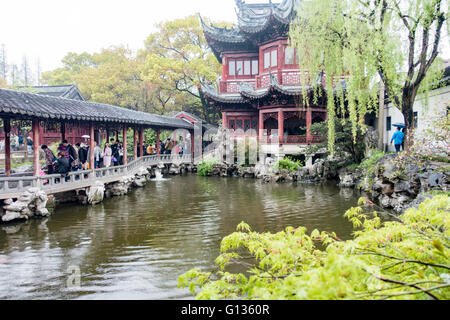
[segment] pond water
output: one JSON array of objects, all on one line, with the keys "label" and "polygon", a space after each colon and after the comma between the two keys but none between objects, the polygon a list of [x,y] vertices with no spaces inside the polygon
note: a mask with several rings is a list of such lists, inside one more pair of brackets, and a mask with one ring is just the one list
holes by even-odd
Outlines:
[{"label": "pond water", "polygon": [[[193,299],[188,290],[177,289],[177,277],[195,266],[207,271],[214,269],[214,261],[218,254],[221,239],[234,231],[241,221],[245,221],[255,230],[261,232],[278,232],[289,226],[306,226],[309,232],[316,228],[320,230],[335,231],[340,238],[351,239],[352,225],[342,216],[347,209],[357,204],[358,195],[352,190],[341,190],[333,184],[313,185],[289,183],[281,184],[264,184],[260,181],[251,179],[202,177],[187,174],[162,181],[152,181],[144,188],[134,190],[126,196],[109,199],[96,206],[66,205],[59,206],[50,218],[0,226],[0,299]],[[74,280],[79,271],[80,287],[67,287]]]}]

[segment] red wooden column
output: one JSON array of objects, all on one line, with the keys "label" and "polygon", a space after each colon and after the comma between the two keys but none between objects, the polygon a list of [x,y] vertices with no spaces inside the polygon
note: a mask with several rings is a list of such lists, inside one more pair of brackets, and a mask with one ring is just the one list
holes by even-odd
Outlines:
[{"label": "red wooden column", "polygon": [[156,152],[158,156],[158,160],[159,159],[160,149],[160,129],[157,129],[156,132]]},{"label": "red wooden column", "polygon": [[191,139],[191,161],[194,162],[195,150],[195,131],[191,131],[190,133]]},{"label": "red wooden column", "polygon": [[312,140],[312,136],[310,126],[311,128],[312,120],[312,112],[310,107],[307,108],[306,117],[307,135],[307,143],[310,143]]},{"label": "red wooden column", "polygon": [[258,129],[259,138],[261,138],[263,137],[264,125],[264,115],[260,109],[259,114],[259,120],[258,124],[259,130]]},{"label": "red wooden column", "polygon": [[91,121],[89,124],[89,133],[90,139],[89,156],[90,154],[89,161],[89,166],[90,170],[94,170],[95,168],[95,161],[94,152],[95,144],[94,146],[95,138],[94,125]]},{"label": "red wooden column", "polygon": [[144,134],[144,130],[145,129],[141,128],[139,130],[139,143],[140,157],[143,157],[144,155],[143,148]]},{"label": "red wooden column", "polygon": [[222,119],[223,127],[228,128],[227,120],[227,116],[226,112],[222,112]]},{"label": "red wooden column", "polygon": [[123,165],[127,165],[127,135],[128,127],[125,125],[124,124],[123,131],[123,139],[122,143],[123,147]]},{"label": "red wooden column", "polygon": [[4,131],[5,135],[5,143],[4,147],[5,153],[5,172],[8,177],[12,176],[11,175],[11,155],[10,134],[11,128],[10,123],[10,119],[8,118],[3,118]]},{"label": "red wooden column", "polygon": [[279,110],[278,113],[278,131],[279,143],[282,143],[283,139],[284,131],[284,112],[281,110]]},{"label": "red wooden column", "polygon": [[39,119],[35,118],[34,118],[32,122],[33,140],[33,158],[34,176],[39,176],[40,170],[40,164],[39,160],[40,152],[39,148],[40,136],[40,130]]},{"label": "red wooden column", "polygon": [[134,156],[134,160],[138,159],[137,158],[137,129],[135,128],[133,128],[133,140],[134,146],[133,144]]}]

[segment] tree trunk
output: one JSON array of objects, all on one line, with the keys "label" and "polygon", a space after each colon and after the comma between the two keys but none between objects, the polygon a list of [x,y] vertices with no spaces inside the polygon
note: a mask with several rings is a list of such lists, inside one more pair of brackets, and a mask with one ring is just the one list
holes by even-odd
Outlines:
[{"label": "tree trunk", "polygon": [[405,134],[404,141],[405,149],[408,151],[413,144],[412,137],[413,139],[412,135],[414,128],[414,119],[413,108],[410,100],[405,98],[402,102],[402,113],[404,117],[405,123],[406,129],[405,127],[404,136]]}]

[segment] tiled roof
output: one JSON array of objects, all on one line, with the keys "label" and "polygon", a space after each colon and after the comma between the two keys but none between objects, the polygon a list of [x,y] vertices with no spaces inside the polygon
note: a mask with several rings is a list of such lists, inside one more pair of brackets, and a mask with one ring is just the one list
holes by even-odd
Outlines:
[{"label": "tiled roof", "polygon": [[205,36],[212,50],[220,63],[221,61],[221,52],[228,51],[257,51],[257,47],[256,43],[259,41],[266,41],[268,36],[270,39],[275,31],[280,36],[287,36],[288,26],[295,16],[296,8],[300,0],[284,0],[280,3],[248,4],[241,0],[237,0],[237,16],[238,24],[231,28],[222,28],[206,24],[200,16],[201,24],[203,28]]},{"label": "tiled roof", "polygon": [[69,85],[47,86],[42,86],[22,87],[23,89],[32,93],[43,95],[66,98],[71,99],[85,101],[85,100],[75,83],[74,85]]},{"label": "tiled roof", "polygon": [[102,122],[112,122],[128,124],[133,124],[157,127],[171,129],[178,128],[193,129],[192,125],[180,119],[141,112],[111,105],[42,95],[27,92],[5,89],[0,89],[0,116],[5,115],[17,118],[37,117],[43,119],[78,120]]}]

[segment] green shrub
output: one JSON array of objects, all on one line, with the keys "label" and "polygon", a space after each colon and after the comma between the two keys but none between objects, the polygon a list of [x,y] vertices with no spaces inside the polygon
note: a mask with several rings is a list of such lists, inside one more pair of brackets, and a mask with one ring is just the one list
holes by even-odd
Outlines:
[{"label": "green shrub", "polygon": [[275,163],[274,168],[276,170],[286,169],[287,170],[292,172],[296,171],[303,166],[302,162],[299,160],[294,160],[288,157],[286,157],[284,158],[279,160]]},{"label": "green shrub", "polygon": [[211,174],[211,171],[214,166],[215,165],[217,164],[217,160],[215,159],[209,159],[207,160],[202,160],[197,166],[197,173],[202,176],[207,176]]},{"label": "green shrub", "polygon": [[[365,213],[367,199],[361,199],[358,207],[348,210],[345,215],[353,224],[356,229],[353,240],[342,241],[335,233],[313,231],[308,235],[304,227],[295,228],[289,227],[276,234],[255,232],[244,222],[238,225],[237,231],[223,239],[221,245],[221,254],[216,260],[219,270],[211,272],[202,272],[198,269],[191,270],[179,277],[179,287],[188,287],[197,299],[306,299],[310,300],[361,299],[450,299],[450,221],[448,214],[450,207],[450,196],[440,195],[421,203],[419,209],[411,208],[395,221],[382,222],[376,212]],[[248,276],[225,271],[230,263],[248,264],[248,254],[257,261],[248,268]]]},{"label": "green shrub", "polygon": [[378,159],[382,158],[385,154],[384,152],[377,150],[373,150],[373,152],[371,156],[363,161],[361,163],[358,168],[365,172],[372,170],[375,168],[375,164]]}]

